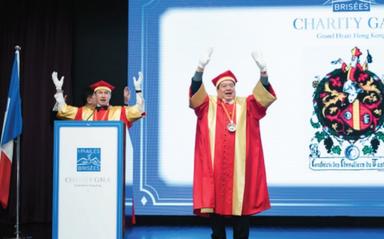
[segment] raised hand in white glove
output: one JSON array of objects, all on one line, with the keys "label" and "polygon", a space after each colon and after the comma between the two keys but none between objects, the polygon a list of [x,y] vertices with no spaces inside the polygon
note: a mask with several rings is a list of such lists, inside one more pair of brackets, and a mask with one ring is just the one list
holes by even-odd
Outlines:
[{"label": "raised hand in white glove", "polygon": [[141,86],[142,87],[143,76],[142,72],[138,72],[138,76],[137,80],[135,76],[133,76],[133,80],[134,86],[136,91],[140,91],[142,90]]},{"label": "raised hand in white glove", "polygon": [[198,65],[198,69],[199,67],[202,71],[209,62],[211,57],[211,56],[213,52],[213,48],[209,48],[205,53],[199,60]]},{"label": "raised hand in white glove", "polygon": [[62,86],[64,82],[64,77],[63,75],[59,81],[58,76],[58,75],[56,71],[53,71],[52,74],[52,80],[55,86],[57,91],[62,91]]},{"label": "raised hand in white glove", "polygon": [[252,57],[259,68],[261,72],[266,72],[267,70],[266,62],[265,61],[261,52],[257,51],[254,51],[251,53]]}]

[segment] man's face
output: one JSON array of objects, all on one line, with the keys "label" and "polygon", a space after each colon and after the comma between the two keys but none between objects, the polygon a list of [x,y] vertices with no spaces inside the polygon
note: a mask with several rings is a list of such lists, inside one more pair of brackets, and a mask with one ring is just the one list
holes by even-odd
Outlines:
[{"label": "man's face", "polygon": [[93,94],[88,96],[87,99],[87,105],[91,107],[96,107],[96,96],[94,92]]},{"label": "man's face", "polygon": [[223,80],[225,81],[221,82],[217,88],[217,94],[218,98],[224,100],[222,101],[230,102],[235,99],[236,95],[235,83],[233,81],[229,80]]},{"label": "man's face", "polygon": [[131,94],[129,88],[126,86],[124,89],[124,103],[127,104],[128,104],[128,103],[130,99]]},{"label": "man's face", "polygon": [[96,104],[100,106],[108,106],[111,96],[111,92],[105,89],[99,89],[95,92],[96,100]]}]

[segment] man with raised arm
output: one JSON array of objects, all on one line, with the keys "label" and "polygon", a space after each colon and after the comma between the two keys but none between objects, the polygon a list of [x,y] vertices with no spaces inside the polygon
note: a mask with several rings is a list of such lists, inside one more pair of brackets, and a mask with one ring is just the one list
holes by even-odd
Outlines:
[{"label": "man with raised arm", "polygon": [[252,51],[252,57],[260,70],[260,78],[249,97],[236,97],[236,85],[238,81],[235,75],[229,69],[211,80],[217,91],[217,96],[208,96],[202,81],[204,69],[210,60],[213,49],[209,49],[205,55],[200,59],[190,87],[190,106],[195,112],[197,119],[195,146],[193,190],[193,204],[194,214],[207,214],[210,218],[213,239],[226,239],[225,224],[226,218],[230,217],[233,223],[233,229],[234,239],[247,239],[249,235],[249,216],[263,211],[270,208],[262,146],[260,134],[259,120],[265,116],[267,108],[275,101],[276,97],[268,78],[266,65],[259,53]]},{"label": "man with raised arm", "polygon": [[90,85],[90,87],[94,92],[96,107],[77,107],[65,104],[62,87],[64,80],[64,75],[59,80],[58,77],[57,72],[52,72],[52,78],[54,85],[55,83],[56,91],[55,97],[58,107],[58,112],[57,116],[62,119],[83,120],[89,121],[98,120],[120,120],[124,122],[128,128],[131,127],[133,122],[143,117],[144,113],[144,102],[141,85],[144,77],[140,71],[138,78],[132,77],[136,92],[136,104],[132,106],[111,106],[109,103],[111,98],[111,94],[114,87],[107,82],[102,80]]}]

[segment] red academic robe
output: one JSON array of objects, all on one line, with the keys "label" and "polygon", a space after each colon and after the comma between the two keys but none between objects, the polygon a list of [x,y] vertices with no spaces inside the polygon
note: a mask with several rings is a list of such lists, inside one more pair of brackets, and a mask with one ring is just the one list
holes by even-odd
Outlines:
[{"label": "red academic robe", "polygon": [[[208,96],[203,85],[195,94],[190,97],[190,107],[194,109],[197,119],[194,166],[193,197],[193,209],[196,214],[214,213],[222,215],[250,215],[258,213],[270,208],[270,204],[267,186],[263,153],[260,133],[259,120],[265,116],[267,107],[276,99],[275,94],[271,86],[267,89],[259,82],[255,87],[252,95],[245,97],[237,97],[234,105],[223,104],[222,101],[213,96]],[[227,126],[229,119],[223,107],[230,113],[234,112],[233,119],[237,127],[236,132],[229,132]]]}]

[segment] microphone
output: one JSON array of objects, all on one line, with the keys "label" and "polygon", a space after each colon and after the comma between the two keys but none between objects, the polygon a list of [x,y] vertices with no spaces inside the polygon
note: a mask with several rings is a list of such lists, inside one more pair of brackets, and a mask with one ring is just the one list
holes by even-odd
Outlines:
[{"label": "microphone", "polygon": [[96,111],[98,112],[103,109],[104,110],[108,110],[109,106],[110,105],[105,105],[103,106],[97,105],[94,109],[92,113],[93,114],[91,114],[87,117],[86,121],[90,121],[88,120],[94,115]]},{"label": "microphone", "polygon": [[89,121],[90,118],[95,114],[96,108],[92,111],[92,112],[87,118],[85,121]]}]

